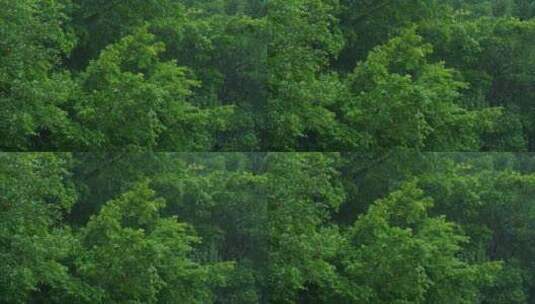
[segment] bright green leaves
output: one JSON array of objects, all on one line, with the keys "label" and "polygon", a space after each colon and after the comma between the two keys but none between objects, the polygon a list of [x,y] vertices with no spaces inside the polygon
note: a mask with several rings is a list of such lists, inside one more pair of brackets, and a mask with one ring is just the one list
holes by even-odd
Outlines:
[{"label": "bright green leaves", "polygon": [[[147,25],[151,33],[156,36],[156,41],[163,41],[167,47],[160,55],[163,61],[174,60],[180,67],[188,67],[188,79],[196,79],[196,85],[188,87],[188,101],[197,106],[208,107],[214,111],[199,111],[195,108],[185,108],[188,117],[174,118],[184,114],[168,113],[169,118],[162,125],[167,131],[155,148],[148,141],[161,131],[155,130],[141,139],[143,147],[173,151],[242,150],[251,150],[258,149],[259,138],[256,132],[261,121],[259,112],[263,110],[265,96],[266,42],[267,32],[264,20],[252,16],[259,15],[262,5],[255,1],[205,1],[201,3],[193,1],[134,1],[80,1],[78,28],[83,40],[80,47],[74,51],[73,66],[80,70],[91,59],[96,59],[102,50],[129,35],[133,35],[140,27]],[[139,145],[130,138],[125,138],[123,142]],[[236,107],[236,111],[232,112],[222,106]],[[113,147],[124,147],[123,143],[115,142]],[[121,118],[126,114],[120,112],[116,114]],[[213,138],[213,133],[218,133],[217,140]],[[129,82],[128,87],[137,84]],[[155,83],[159,90],[161,83]],[[181,79],[175,79],[174,82],[181,82]],[[129,134],[136,131],[128,130]]]},{"label": "bright green leaves", "polygon": [[203,258],[209,261],[225,261],[230,260],[238,262],[237,269],[229,275],[228,286],[218,290],[218,298],[234,303],[229,299],[241,299],[246,303],[257,303],[263,299],[273,302],[292,303],[307,286],[327,286],[335,279],[335,270],[329,263],[329,259],[334,256],[341,241],[337,228],[327,223],[344,199],[344,192],[338,178],[337,166],[339,162],[337,154],[284,154],[270,153],[266,155],[218,155],[208,154],[195,157],[187,169],[180,172],[171,172],[154,179],[154,188],[169,201],[165,213],[178,215],[181,220],[191,222],[203,241],[199,248]]},{"label": "bright green leaves", "polygon": [[348,246],[342,259],[343,287],[339,291],[342,299],[348,302],[399,303],[472,303],[477,300],[479,285],[491,283],[500,264],[469,264],[456,257],[461,250],[461,244],[469,240],[462,236],[453,224],[440,217],[435,218],[427,216],[427,210],[432,204],[431,199],[423,197],[423,191],[417,188],[415,182],[410,182],[384,199],[376,202],[369,208],[368,212],[357,220],[349,232]]},{"label": "bright green leaves", "polygon": [[[464,231],[470,238],[470,243],[465,245],[465,255],[468,259],[478,261],[489,259],[504,261],[504,269],[499,273],[495,282],[485,290],[485,299],[488,303],[521,302],[526,296],[526,291],[531,288],[530,278],[518,267],[519,263],[525,265],[526,261],[530,260],[535,248],[529,240],[534,238],[532,229],[528,228],[535,218],[535,209],[532,198],[535,180],[533,175],[526,175],[514,172],[509,169],[496,172],[497,164],[492,164],[492,157],[482,158],[479,163],[474,161],[464,166],[455,166],[446,173],[434,172],[422,178],[419,183],[423,189],[433,197],[436,203],[431,212],[438,214],[448,214],[448,218],[462,225]],[[505,155],[500,163],[505,163],[509,161]]]},{"label": "bright green leaves", "polygon": [[[270,73],[267,115],[268,130],[266,134],[271,146],[278,150],[323,150],[327,149],[369,151],[379,151],[395,148],[410,148],[422,150],[480,150],[482,134],[491,130],[500,115],[499,109],[489,108],[479,111],[466,109],[460,101],[467,84],[463,83],[454,70],[445,67],[444,63],[431,61],[432,46],[416,33],[415,27],[405,29],[396,37],[370,51],[367,60],[359,64],[352,73],[346,76],[328,72],[328,61],[336,57],[343,43],[337,31],[336,3],[311,3],[307,13],[303,13],[305,4],[296,1],[285,3],[273,2],[268,5],[268,20],[274,29],[272,41],[269,46],[269,61]],[[308,30],[287,32],[294,24],[302,24]],[[288,19],[294,21],[290,26]]]},{"label": "bright green leaves", "polygon": [[482,137],[483,149],[490,151],[521,151],[530,149],[532,133],[530,102],[533,98],[531,87],[533,80],[533,59],[534,49],[531,37],[533,36],[533,22],[528,20],[524,21],[512,18],[477,18],[460,12],[455,15],[439,21],[429,22],[422,26],[419,30],[426,39],[433,44],[436,51],[433,57],[444,60],[448,65],[458,70],[463,80],[470,85],[461,91],[462,95],[460,99],[463,105],[471,108],[484,109],[493,106],[502,107],[504,114],[499,118],[498,122],[485,132]]},{"label": "bright green leaves", "polygon": [[[141,228],[145,227],[149,228],[154,227],[159,218],[159,210],[164,206],[164,202],[160,199],[153,200],[154,192],[150,190],[146,184],[142,184],[138,188],[133,191],[125,193],[118,199],[107,203],[101,210],[98,216],[90,221],[86,229],[89,231],[96,230],[91,226],[99,227],[111,233],[124,226],[127,228],[131,227],[136,228]],[[106,235],[106,233],[102,233],[98,235]]]},{"label": "bright green leaves", "polygon": [[411,75],[414,77],[420,76],[422,68],[428,64],[427,56],[432,52],[432,48],[430,44],[424,42],[422,37],[416,35],[414,27],[404,31],[401,35],[391,39],[385,44],[376,48],[368,55],[367,59],[361,66],[359,65],[355,71],[355,77],[363,77],[362,81],[368,78],[371,83],[376,83],[380,81],[389,74],[395,73],[401,75]]},{"label": "bright green leaves", "polygon": [[67,267],[59,261],[71,256],[75,241],[69,229],[62,227],[61,222],[62,215],[68,211],[76,199],[74,191],[66,182],[69,157],[64,155],[42,154],[5,154],[0,154],[0,225],[0,288],[0,301],[8,303],[26,303],[33,297],[33,293],[38,294],[43,290],[47,290],[51,296],[61,298],[62,294],[75,293],[81,286],[76,282],[71,280]]},{"label": "bright green leaves", "polygon": [[99,0],[72,0],[75,4],[76,9],[73,14],[75,18],[73,22],[80,40],[80,45],[74,50],[73,54],[74,60],[70,63],[77,69],[82,69],[88,62],[88,61],[97,57],[99,52],[107,46],[116,42],[122,38],[132,34],[135,30],[148,22],[161,23],[182,19],[184,14],[184,8],[178,1],[160,0],[130,0],[126,1],[114,0],[107,1]]},{"label": "bright green leaves", "polygon": [[[309,1],[296,0],[290,1],[282,1],[276,0],[268,2],[267,9],[267,17],[270,22],[272,33],[274,39],[270,51],[273,55],[279,53],[288,55],[294,52],[299,52],[307,57],[302,57],[301,63],[297,62],[293,62],[293,64],[300,64],[310,62],[324,62],[325,57],[314,57],[315,54],[325,56],[333,55],[337,53],[342,45],[341,38],[336,30],[336,25],[337,21],[334,15],[338,7],[337,1],[323,1],[319,0]],[[290,48],[287,43],[291,41],[295,48]]]},{"label": "bright green leaves", "polygon": [[341,37],[336,29],[336,19],[334,15],[337,6],[336,1],[302,1],[269,1],[267,17],[271,30],[272,37],[269,44],[268,55],[269,78],[268,85],[270,96],[268,97],[265,127],[266,136],[263,145],[271,150],[316,150],[322,143],[317,141],[316,136],[322,138],[332,134],[331,129],[336,127],[335,115],[327,108],[335,101],[333,97],[339,86],[335,77],[319,74],[326,66],[329,59],[334,57],[343,44]]},{"label": "bright green leaves", "polygon": [[13,155],[1,154],[0,189],[3,195],[0,199],[0,256],[3,262],[0,266],[0,301],[10,303],[44,302],[57,303],[137,303],[141,302],[176,303],[206,303],[212,301],[214,288],[225,284],[227,274],[232,268],[232,264],[215,262],[204,264],[193,259],[193,249],[199,242],[191,227],[179,222],[173,217],[161,217],[160,212],[165,205],[163,200],[157,198],[146,182],[140,184],[105,205],[80,231],[71,228],[63,222],[76,197],[69,180],[70,157],[66,155],[36,154],[24,155]]},{"label": "bright green leaves", "polygon": [[415,23],[437,18],[450,10],[438,1],[432,0],[379,1],[365,0],[340,0],[342,9],[340,12],[340,27],[346,39],[346,45],[340,55],[340,59],[336,64],[337,68],[344,71],[350,71],[355,64],[359,61],[365,60],[366,56],[374,47],[384,44],[391,38],[399,34],[401,30]]},{"label": "bright green leaves", "polygon": [[334,267],[328,262],[336,253],[342,239],[338,232],[337,228],[328,224],[331,214],[335,212],[344,199],[344,192],[337,180],[338,173],[336,169],[337,155],[309,154],[271,154],[266,157],[266,175],[268,179],[267,203],[268,209],[269,249],[267,253],[270,264],[265,274],[268,288],[279,292],[270,294],[269,298],[272,303],[294,303],[300,292],[311,286],[318,287],[327,286],[332,283],[336,276]]},{"label": "bright green leaves", "polygon": [[0,254],[3,262],[0,266],[0,301],[15,303],[37,302],[60,303],[307,303],[526,303],[531,298],[534,248],[532,227],[535,220],[533,158],[527,155],[422,154],[400,153],[391,156],[362,154],[358,155],[322,153],[200,154],[164,153],[118,153],[95,155],[82,153],[74,155],[28,154],[0,154]]},{"label": "bright green leaves", "polygon": [[62,137],[71,137],[76,133],[74,126],[69,119],[65,106],[70,96],[73,84],[70,80],[67,72],[58,72],[57,67],[61,66],[60,57],[70,53],[76,38],[66,29],[65,23],[69,21],[64,4],[54,1],[38,1],[32,0],[10,1],[0,1],[1,10],[0,15],[0,147],[4,150],[16,150],[39,149],[43,147],[57,148],[63,141]]},{"label": "bright green leaves", "polygon": [[140,1],[49,1],[25,0],[3,5],[0,50],[0,125],[3,150],[105,150],[230,151],[382,151],[394,148],[408,148],[427,151],[526,150],[532,145],[531,88],[533,69],[533,22],[528,18],[491,17],[513,14],[530,16],[530,1],[499,1],[482,5],[490,16],[484,17],[459,10],[461,3],[416,0],[400,1],[291,0],[287,1],[212,0],[203,2],[162,0]]},{"label": "bright green leaves", "polygon": [[222,127],[228,109],[201,109],[189,103],[187,98],[191,95],[191,88],[199,84],[195,81],[191,80],[186,69],[178,66],[173,62],[161,62],[158,55],[165,50],[163,44],[155,41],[155,37],[142,27],[134,35],[126,37],[116,44],[109,47],[102,53],[98,60],[91,63],[81,77],[81,87],[85,92],[82,100],[77,106],[80,120],[89,133],[86,144],[90,150],[98,147],[110,149],[117,147],[186,150],[206,150],[213,143],[213,132]]},{"label": "bright green leaves", "polygon": [[458,104],[459,92],[466,85],[455,79],[453,71],[445,68],[442,63],[430,63],[427,58],[431,50],[430,45],[423,42],[422,38],[415,33],[414,28],[404,32],[401,36],[391,39],[388,43],[373,50],[366,61],[358,65],[350,78],[349,83],[352,96],[342,112],[352,129],[360,130],[361,134],[355,138],[364,149],[378,150],[396,147],[443,151],[448,150],[477,150],[479,146],[479,134],[490,126],[499,113],[497,110],[490,109],[478,112],[466,110]]},{"label": "bright green leaves", "polygon": [[[1,25],[0,60],[0,66],[2,70],[2,77],[41,77],[46,76],[51,67],[58,63],[60,55],[68,53],[72,48],[75,40],[72,34],[64,28],[64,24],[69,21],[65,5],[59,1],[20,0],[15,2],[4,0],[0,3],[3,8],[0,19]],[[8,79],[2,79],[2,84],[7,86],[4,82]]]},{"label": "bright green leaves", "polygon": [[147,183],[142,183],[115,200],[108,202],[97,216],[93,216],[81,233],[81,243],[86,249],[77,263],[80,274],[93,285],[102,290],[104,295],[102,301],[112,303],[137,302],[160,303],[205,303],[211,300],[212,295],[210,289],[211,283],[221,283],[221,271],[229,271],[230,264],[207,266],[200,265],[191,259],[192,246],[199,240],[191,234],[191,228],[173,218],[160,218],[159,213],[164,206],[164,200],[154,198],[154,192],[149,188]]}]

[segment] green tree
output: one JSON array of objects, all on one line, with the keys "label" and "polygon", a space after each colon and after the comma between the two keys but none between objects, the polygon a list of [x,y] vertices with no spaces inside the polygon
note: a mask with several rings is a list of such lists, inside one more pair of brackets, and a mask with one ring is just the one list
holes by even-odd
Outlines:
[{"label": "green tree", "polygon": [[387,43],[388,40],[400,34],[400,30],[415,23],[437,18],[448,11],[448,7],[441,4],[442,1],[430,0],[431,1],[421,0],[389,1],[387,0],[376,1],[368,0],[340,0],[341,8],[339,13],[340,27],[345,38],[346,44],[335,64],[336,69],[348,72],[360,61],[364,61],[369,53],[375,47]]},{"label": "green tree", "polygon": [[462,104],[470,108],[479,109],[498,106],[503,108],[504,114],[497,124],[483,134],[482,141],[484,151],[516,151],[531,150],[532,132],[530,102],[533,98],[530,89],[533,77],[533,45],[529,37],[533,35],[533,22],[520,20],[512,18],[478,18],[462,13],[458,13],[419,27],[423,36],[435,46],[434,60],[444,60],[446,64],[459,70],[464,81],[470,86],[462,90]]},{"label": "green tree", "polygon": [[344,138],[351,151],[360,148],[364,150],[379,151],[398,147],[440,151],[457,150],[478,150],[480,145],[480,134],[491,127],[499,113],[497,109],[490,108],[478,111],[465,109],[459,102],[460,90],[466,85],[457,79],[453,70],[444,67],[444,63],[431,63],[428,58],[433,48],[411,28],[405,31],[401,36],[391,39],[388,43],[373,50],[365,61],[358,65],[349,77],[350,96],[348,101],[343,104],[340,113],[344,120],[354,134]]},{"label": "green tree", "polygon": [[231,265],[222,263],[209,265],[202,265],[192,259],[193,246],[199,239],[192,234],[191,228],[187,225],[180,223],[173,217],[164,218],[159,216],[160,209],[164,207],[164,200],[154,198],[155,193],[144,183],[140,184],[130,191],[107,203],[96,216],[93,216],[81,232],[80,241],[85,249],[76,262],[80,276],[103,292],[103,301],[110,303],[139,302],[158,303],[206,303],[213,300],[211,286],[224,283],[224,275]]},{"label": "green tree", "polygon": [[88,133],[82,147],[91,150],[98,148],[115,149],[113,148],[152,149],[197,150],[210,150],[214,140],[214,132],[223,126],[228,112],[227,108],[201,109],[189,103],[188,98],[191,94],[191,88],[198,83],[188,77],[188,70],[177,66],[174,61],[164,62],[160,61],[159,54],[164,51],[164,44],[155,41],[155,37],[144,26],[130,36],[125,37],[119,42],[105,49],[97,60],[90,63],[87,69],[80,77],[81,99],[76,106],[78,118]]},{"label": "green tree", "polygon": [[68,1],[50,1],[28,0],[15,1],[3,0],[0,5],[3,8],[0,13],[0,80],[0,149],[7,151],[18,151],[48,149],[59,149],[65,141],[78,136],[79,130],[70,119],[68,108],[74,85],[62,63],[61,58],[69,54],[77,38],[67,29],[70,20],[67,11]]},{"label": "green tree", "polygon": [[462,247],[469,239],[460,233],[458,227],[443,217],[433,217],[428,215],[428,210],[433,204],[431,199],[424,196],[423,191],[417,188],[413,181],[403,185],[401,189],[390,194],[385,198],[374,203],[365,214],[358,218],[347,234],[347,243],[341,258],[337,261],[340,266],[341,281],[332,297],[339,303],[369,302],[378,303],[474,303],[480,299],[480,287],[492,283],[500,267],[500,263],[470,263],[458,257]]},{"label": "green tree", "polygon": [[336,279],[336,270],[330,262],[337,252],[342,240],[337,228],[329,223],[330,218],[344,200],[344,192],[337,179],[338,175],[336,168],[339,160],[337,154],[298,153],[300,154],[269,154],[266,159],[267,197],[269,239],[267,248],[268,262],[264,275],[266,291],[265,298],[270,303],[295,303],[306,291],[331,285]]},{"label": "green tree", "polygon": [[73,278],[69,268],[65,261],[70,259],[75,252],[76,238],[69,227],[62,226],[62,218],[69,210],[75,201],[76,195],[68,180],[69,155],[41,154],[30,154],[1,153],[0,158],[0,227],[0,257],[2,261],[0,268],[0,303],[59,303],[67,300],[72,296],[90,302],[97,300],[95,290]]},{"label": "green tree", "polygon": [[267,107],[264,112],[265,119],[263,123],[262,146],[263,150],[285,151],[327,149],[321,139],[330,136],[339,137],[335,115],[330,108],[336,100],[337,91],[341,86],[335,75],[325,72],[329,59],[335,56],[344,43],[336,27],[337,22],[334,14],[337,9],[337,1],[316,0],[312,1],[276,1],[268,1],[267,16],[271,37],[268,47],[268,65],[269,69]]}]

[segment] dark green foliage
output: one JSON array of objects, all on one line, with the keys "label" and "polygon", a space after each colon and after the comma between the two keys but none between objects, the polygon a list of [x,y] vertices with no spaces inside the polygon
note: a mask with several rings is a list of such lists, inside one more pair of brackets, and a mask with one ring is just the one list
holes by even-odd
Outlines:
[{"label": "dark green foliage", "polygon": [[399,153],[390,155],[321,153],[203,154],[160,153],[44,154],[0,154],[0,258],[0,303],[263,303],[532,303],[534,298],[535,204],[535,161],[532,155],[498,154]]},{"label": "dark green foliage", "polygon": [[71,51],[76,41],[75,36],[63,26],[69,20],[63,3],[56,1],[23,0],[19,1],[3,0],[0,4],[1,8],[0,17],[0,149],[22,151],[49,148],[54,150],[63,145],[65,141],[79,137],[76,124],[70,117],[67,109],[74,87],[68,71],[64,68],[60,59]]},{"label": "dark green foliage", "polygon": [[67,151],[125,150],[194,151],[379,151],[402,148],[430,151],[529,151],[535,148],[533,118],[534,48],[533,1],[523,0],[434,1],[300,0],[213,0],[197,1],[175,0],[125,1],[35,0],[3,1],[0,18],[0,149],[8,151],[40,150]]},{"label": "dark green foliage", "polygon": [[[535,0],[8,0],[0,0],[0,152],[0,216],[0,303],[212,303],[216,304],[327,303],[426,303],[535,304],[535,157],[528,154],[463,154],[458,152],[535,152]],[[194,153],[230,150],[236,153]]]}]

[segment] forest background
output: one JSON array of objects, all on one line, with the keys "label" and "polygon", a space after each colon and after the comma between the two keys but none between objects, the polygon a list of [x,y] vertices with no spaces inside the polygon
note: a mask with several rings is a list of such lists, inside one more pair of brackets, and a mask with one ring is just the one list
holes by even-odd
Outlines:
[{"label": "forest background", "polygon": [[129,153],[0,153],[0,269],[0,303],[483,303],[488,304],[535,303],[535,155],[502,153],[393,153],[383,157],[361,153]]},{"label": "forest background", "polygon": [[484,304],[535,303],[535,155],[535,136],[535,1],[531,0],[21,0],[0,0],[0,283],[0,303],[214,303],[218,304],[317,303],[479,303]]},{"label": "forest background", "polygon": [[0,149],[4,151],[98,151],[147,149],[162,151],[336,151],[379,152],[399,148],[433,151],[535,151],[535,19],[535,2],[531,0],[402,0],[373,1],[369,0],[127,0],[1,0],[0,25]]}]

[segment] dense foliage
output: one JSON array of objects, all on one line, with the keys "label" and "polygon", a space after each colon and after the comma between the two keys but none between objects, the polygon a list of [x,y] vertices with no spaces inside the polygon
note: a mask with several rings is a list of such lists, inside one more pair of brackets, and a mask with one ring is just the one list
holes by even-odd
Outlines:
[{"label": "dense foliage", "polygon": [[307,153],[217,154],[137,153],[3,153],[0,159],[0,303],[405,303],[535,303],[535,156],[519,154],[435,154],[394,153],[389,156],[370,154]]},{"label": "dense foliage", "polygon": [[531,0],[402,0],[202,0],[0,0],[0,151],[82,151],[146,149],[164,151],[381,151],[393,148],[410,148],[424,151],[535,151],[535,2]]},{"label": "dense foliage", "polygon": [[535,0],[0,0],[0,303],[85,303],[344,304],[362,303],[383,304],[535,304],[535,155],[516,153],[535,151]]}]

